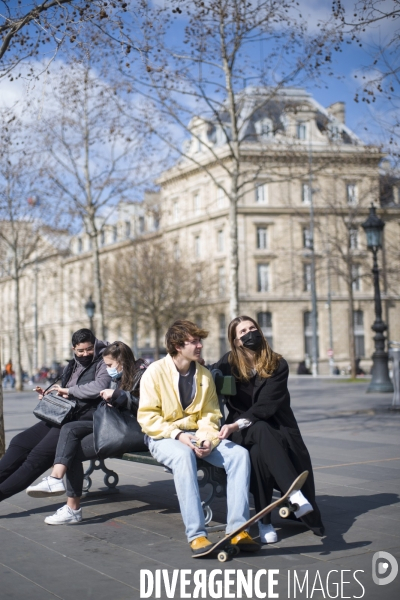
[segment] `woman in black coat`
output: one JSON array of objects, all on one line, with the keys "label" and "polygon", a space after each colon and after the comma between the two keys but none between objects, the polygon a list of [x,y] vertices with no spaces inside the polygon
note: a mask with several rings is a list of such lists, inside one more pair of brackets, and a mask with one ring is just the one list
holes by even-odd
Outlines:
[{"label": "woman in black coat", "polygon": [[[321,536],[325,533],[320,514],[315,498],[315,488],[311,460],[290,405],[290,395],[288,389],[288,365],[286,360],[272,350],[266,341],[258,324],[251,317],[239,316],[231,322],[228,329],[228,335],[231,351],[222,357],[219,362],[208,367],[212,369],[220,369],[224,375],[233,375],[236,380],[237,394],[228,399],[229,414],[225,425],[221,428],[220,435],[221,440],[227,438],[249,449],[252,467],[251,489],[255,500],[255,507],[257,512],[271,503],[274,485],[285,493],[295,479],[302,471],[309,470],[309,475],[301,491],[289,499],[300,508],[295,514],[317,535]],[[265,543],[277,542],[277,534],[268,515],[259,526],[261,540]]]}]

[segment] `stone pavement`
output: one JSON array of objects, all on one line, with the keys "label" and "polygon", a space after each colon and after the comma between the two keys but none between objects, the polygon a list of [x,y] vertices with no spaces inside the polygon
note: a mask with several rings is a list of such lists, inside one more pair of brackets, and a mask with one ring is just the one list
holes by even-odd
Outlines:
[{"label": "stone pavement", "polygon": [[[318,499],[326,529],[326,538],[318,538],[300,524],[282,520],[274,512],[273,521],[279,532],[279,543],[264,547],[255,555],[241,554],[223,565],[214,558],[193,560],[188,550],[171,475],[156,467],[113,460],[107,462],[120,476],[119,493],[109,495],[91,494],[83,501],[84,522],[76,527],[50,527],[43,523],[44,517],[52,513],[63,503],[63,499],[32,499],[22,493],[0,504],[0,598],[20,600],[52,599],[135,600],[140,598],[140,570],[163,571],[167,584],[173,582],[174,569],[178,577],[175,591],[168,593],[163,578],[158,595],[154,589],[149,598],[259,598],[364,598],[368,600],[397,600],[400,596],[400,574],[392,583],[378,586],[372,579],[372,556],[379,551],[387,551],[400,562],[400,459],[399,434],[400,414],[388,412],[392,395],[365,395],[366,383],[348,383],[306,378],[291,378],[292,405],[313,460]],[[5,416],[8,442],[18,431],[36,422],[31,412],[37,399],[31,394],[6,393],[5,398]],[[214,520],[220,523],[225,521],[225,506],[223,500],[215,503]],[[380,581],[393,569],[385,556],[377,563],[381,565]],[[97,470],[93,476],[93,489],[104,488],[101,475]],[[255,585],[240,596],[242,576]],[[199,585],[196,596],[192,595],[196,581]],[[213,533],[214,540],[222,534]],[[142,588],[143,598],[148,588]]]}]

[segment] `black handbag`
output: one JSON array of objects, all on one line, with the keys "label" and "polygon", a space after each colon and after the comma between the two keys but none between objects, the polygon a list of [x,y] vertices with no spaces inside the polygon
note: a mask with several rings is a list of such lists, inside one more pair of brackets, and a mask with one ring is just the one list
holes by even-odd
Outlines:
[{"label": "black handbag", "polygon": [[72,418],[74,410],[76,406],[76,400],[66,399],[52,392],[45,394],[33,411],[33,413],[36,417],[49,423],[61,426]]},{"label": "black handbag", "polygon": [[96,454],[101,458],[118,456],[130,451],[144,451],[149,450],[144,443],[144,435],[137,420],[130,410],[125,409],[121,410],[103,401],[98,406],[93,417],[94,447]]}]

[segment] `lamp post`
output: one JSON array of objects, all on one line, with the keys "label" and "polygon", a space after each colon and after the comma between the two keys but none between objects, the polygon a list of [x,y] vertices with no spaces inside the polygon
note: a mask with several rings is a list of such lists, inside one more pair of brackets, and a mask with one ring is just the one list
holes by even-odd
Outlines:
[{"label": "lamp post", "polygon": [[362,225],[367,237],[367,248],[373,252],[373,266],[372,270],[374,287],[375,320],[371,328],[375,333],[374,340],[375,346],[375,350],[372,356],[373,363],[372,370],[372,378],[366,393],[376,392],[387,393],[393,392],[393,386],[389,377],[388,364],[388,354],[385,350],[385,340],[384,331],[388,328],[382,319],[382,310],[379,280],[379,271],[377,259],[378,248],[382,248],[383,232],[385,223],[377,216],[375,206],[371,205],[370,212],[367,219]]},{"label": "lamp post", "polygon": [[94,334],[93,319],[94,315],[96,306],[92,299],[92,295],[91,297],[90,295],[88,300],[85,304],[85,309],[90,321],[90,329]]}]

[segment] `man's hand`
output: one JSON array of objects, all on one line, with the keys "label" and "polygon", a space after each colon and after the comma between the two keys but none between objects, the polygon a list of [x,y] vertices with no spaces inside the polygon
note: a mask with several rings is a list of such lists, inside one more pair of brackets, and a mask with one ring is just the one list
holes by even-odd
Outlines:
[{"label": "man's hand", "polygon": [[227,439],[231,434],[239,429],[237,423],[227,425],[223,425],[221,429],[218,434],[219,439]]},{"label": "man's hand", "polygon": [[69,396],[69,392],[68,388],[62,388],[62,387],[58,385],[54,385],[53,387],[49,389],[47,393],[49,393],[55,391],[57,394],[58,395],[64,398],[68,398]]},{"label": "man's hand", "polygon": [[44,394],[44,390],[40,386],[36,386],[38,387],[33,388],[33,391],[37,392],[39,396],[38,395],[39,401],[42,400]]},{"label": "man's hand", "polygon": [[100,392],[100,396],[104,399],[102,400],[108,401],[110,400],[114,392],[114,390],[112,389],[105,389]]},{"label": "man's hand", "polygon": [[197,362],[203,366],[205,366],[205,360],[200,356],[197,360]]},{"label": "man's hand", "polygon": [[193,450],[195,448],[191,441],[192,439],[194,440],[198,439],[193,434],[187,433],[181,432],[178,437],[178,441],[182,442]]},{"label": "man's hand", "polygon": [[204,458],[209,455],[212,451],[212,449],[211,442],[208,440],[204,440],[202,446],[203,447],[199,448],[194,446],[194,450],[197,457],[200,458]]}]

